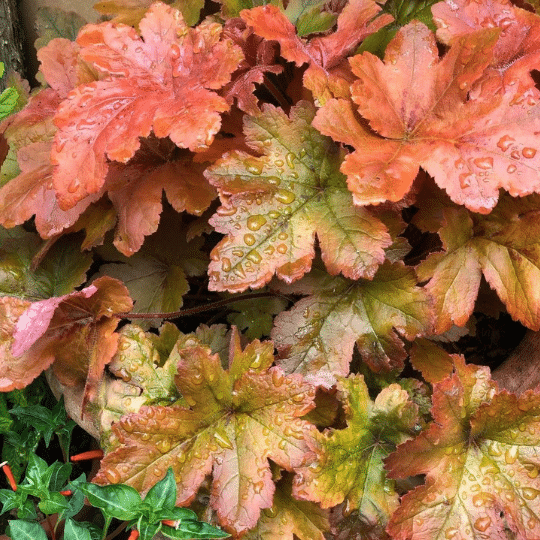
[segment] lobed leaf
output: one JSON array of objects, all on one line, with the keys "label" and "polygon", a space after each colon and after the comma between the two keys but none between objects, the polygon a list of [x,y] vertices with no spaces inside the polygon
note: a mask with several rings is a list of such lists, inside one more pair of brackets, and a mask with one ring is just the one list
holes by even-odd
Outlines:
[{"label": "lobed leaf", "polygon": [[353,279],[372,276],[384,258],[384,248],[392,244],[385,225],[366,210],[354,207],[343,177],[338,169],[341,158],[339,150],[329,139],[321,136],[310,126],[315,113],[314,108],[305,101],[294,106],[289,117],[281,110],[267,104],[262,115],[246,118],[244,129],[248,146],[264,155],[255,157],[243,152],[230,152],[204,173],[212,184],[218,188],[223,205],[209,221],[217,231],[229,235],[212,250],[209,271],[211,289],[235,292],[260,287],[269,282],[274,273],[289,284],[309,271],[314,254],[314,241],[317,234],[326,266],[331,274],[341,273]]},{"label": "lobed leaf", "polygon": [[439,234],[443,243],[443,251],[431,254],[417,269],[421,281],[430,279],[426,287],[434,299],[437,318],[436,328],[438,333],[445,332],[453,323],[463,326],[473,311],[482,275],[495,290],[513,318],[534,329],[540,328],[540,301],[535,284],[539,278],[540,261],[537,242],[538,213],[540,199],[537,194],[518,200],[504,196],[497,207],[487,216],[472,214],[461,208],[448,208],[443,210],[444,222]]},{"label": "lobed leaf", "polygon": [[[540,111],[536,88],[520,94],[511,88],[495,93],[490,85],[479,86],[476,92],[468,92],[478,84],[491,60],[500,33],[498,29],[487,29],[465,36],[453,42],[447,54],[440,60],[434,36],[422,23],[412,22],[400,30],[387,48],[384,62],[369,53],[354,56],[350,61],[353,72],[358,78],[350,89],[358,112],[347,99],[331,99],[318,112],[313,125],[323,133],[354,147],[355,151],[346,157],[341,169],[345,173],[356,204],[376,204],[386,201],[399,201],[408,193],[420,167],[424,168],[447,193],[453,201],[476,212],[487,213],[496,205],[501,187],[514,196],[525,195],[540,189],[538,172],[540,152],[537,156],[536,127]],[[358,116],[357,112],[369,122],[370,130]]]},{"label": "lobed leaf", "polygon": [[379,394],[373,403],[370,399],[362,376],[352,375],[347,379],[339,379],[338,390],[344,405],[348,427],[342,430],[329,430],[323,433],[317,432],[314,441],[307,442],[313,453],[307,464],[298,469],[293,492],[296,497],[317,502],[324,508],[332,507],[345,501],[346,512],[350,514],[357,509],[366,525],[385,524],[398,506],[398,497],[393,482],[387,480],[383,467],[383,461],[397,444],[408,439],[417,427],[418,413],[417,407],[410,400],[407,392],[395,384],[390,385]]},{"label": "lobed leaf", "polygon": [[539,395],[531,390],[518,397],[498,388],[489,378],[488,368],[466,365],[462,359],[455,359],[455,374],[434,385],[432,416],[434,422],[413,440],[404,443],[385,460],[391,478],[425,474],[426,482],[403,496],[401,504],[390,520],[388,531],[395,540],[403,540],[460,538],[464,540],[482,538],[507,539],[507,527],[519,538],[536,538],[540,530],[539,507],[540,484],[537,476],[540,466],[538,440]]},{"label": "lobed leaf", "polygon": [[285,15],[277,6],[269,4],[242,11],[240,15],[244,21],[252,27],[256,34],[268,40],[277,40],[281,47],[281,55],[287,60],[299,66],[309,63],[303,78],[304,86],[313,92],[316,99],[323,103],[331,97],[349,97],[349,84],[353,80],[345,60],[346,56],[367,36],[373,33],[393,19],[389,14],[375,17],[381,8],[372,0],[349,0],[337,19],[337,30],[327,36],[317,37],[307,41],[299,37],[295,27],[289,19],[296,3],[291,1]]},{"label": "lobed leaf", "polygon": [[255,341],[242,351],[237,334],[231,344],[228,371],[223,370],[218,355],[212,355],[209,349],[200,345],[191,337],[183,348],[181,339],[171,354],[179,361],[175,384],[190,407],[144,407],[136,414],[126,415],[112,428],[119,445],[103,459],[96,479],[97,483],[124,482],[143,492],[147,491],[163,473],[163,467],[172,466],[178,485],[177,503],[186,504],[192,500],[205,476],[213,471],[213,485],[210,504],[216,510],[221,523],[232,531],[239,533],[256,525],[261,509],[271,507],[274,488],[267,458],[288,470],[300,464],[307,449],[306,439],[311,437],[311,426],[298,418],[312,408],[313,389],[298,376],[285,376],[279,368],[268,368],[273,361],[272,344]]},{"label": "lobed leaf", "polygon": [[221,125],[220,113],[228,110],[228,104],[215,92],[230,80],[230,75],[242,58],[241,52],[228,40],[221,39],[221,26],[215,23],[204,22],[195,29],[188,28],[179,12],[162,3],[154,3],[140,24],[141,37],[133,28],[106,23],[86,26],[78,36],[81,57],[101,74],[101,80],[74,89],[69,100],[63,101],[54,119],[58,129],[51,155],[54,165],[53,182],[62,208],[69,209],[90,194],[98,192],[103,185],[109,167],[107,159],[123,163],[129,161],[140,147],[140,138],[149,136],[152,132],[159,138],[169,137],[178,146],[196,151],[207,149]]},{"label": "lobed leaf", "polygon": [[288,373],[308,374],[318,380],[327,372],[332,378],[336,375],[347,376],[355,342],[364,360],[373,371],[387,371],[394,368],[401,368],[407,355],[399,335],[411,340],[427,332],[432,324],[432,311],[429,298],[425,291],[417,286],[414,271],[400,263],[387,263],[382,264],[373,280],[361,280],[354,282],[340,277],[319,279],[312,295],[297,302],[290,311],[283,312],[276,317],[272,336],[279,353],[278,364]]}]

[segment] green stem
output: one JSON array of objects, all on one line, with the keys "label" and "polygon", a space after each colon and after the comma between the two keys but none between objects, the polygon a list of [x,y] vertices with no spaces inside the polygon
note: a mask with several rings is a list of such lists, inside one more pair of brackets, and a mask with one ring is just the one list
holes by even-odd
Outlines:
[{"label": "green stem", "polygon": [[234,302],[259,298],[272,297],[277,296],[276,293],[270,292],[261,292],[257,293],[250,293],[217,301],[201,306],[180,310],[175,312],[155,313],[144,313],[122,312],[113,314],[113,317],[135,319],[151,319],[155,318],[164,319],[172,319],[187,316],[191,316],[203,312],[217,309]]}]

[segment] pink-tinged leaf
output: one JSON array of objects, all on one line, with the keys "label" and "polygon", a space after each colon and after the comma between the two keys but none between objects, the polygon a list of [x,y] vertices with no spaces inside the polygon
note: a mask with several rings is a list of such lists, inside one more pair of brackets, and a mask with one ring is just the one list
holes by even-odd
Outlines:
[{"label": "pink-tinged leaf", "polygon": [[371,400],[362,376],[353,375],[346,379],[339,379],[338,390],[346,413],[347,427],[341,430],[328,430],[323,433],[316,432],[314,442],[308,442],[313,453],[306,465],[299,468],[295,477],[293,494],[299,498],[320,503],[324,509],[345,502],[348,513],[358,509],[367,528],[381,522],[385,524],[398,505],[398,496],[393,482],[386,479],[382,462],[396,446],[411,437],[417,427],[418,409],[410,400],[408,393],[397,384],[393,384],[382,390],[375,400]]},{"label": "pink-tinged leaf", "polygon": [[87,288],[66,295],[32,303],[18,318],[13,329],[13,341],[10,352],[13,356],[22,355],[45,369],[53,362],[53,371],[62,383],[70,386],[81,385],[85,386],[84,401],[91,399],[102,374],[104,367],[112,358],[116,350],[118,336],[115,332],[119,320],[114,313],[129,311],[133,305],[125,287],[118,281],[108,277],[101,277]]},{"label": "pink-tinged leaf", "polygon": [[31,98],[25,108],[10,118],[4,135],[10,147],[8,156],[0,171],[0,181],[3,185],[0,189],[0,224],[6,227],[12,227],[22,223],[35,215],[35,225],[42,238],[50,238],[74,224],[78,217],[89,205],[100,197],[102,192],[82,200],[69,211],[60,210],[52,183],[52,167],[50,158],[51,146],[56,130],[52,120],[62,100],[75,85],[91,81],[96,77],[78,55],[79,49],[78,45],[63,39],[55,39],[40,50],[39,57],[41,61],[40,72],[51,87],[42,90]]},{"label": "pink-tinged leaf", "polygon": [[70,208],[87,195],[99,191],[104,182],[108,167],[107,159],[124,163],[131,159],[140,146],[140,138],[149,136],[152,131],[159,138],[169,137],[176,145],[196,151],[204,150],[210,145],[221,126],[220,113],[230,109],[226,101],[215,92],[230,80],[230,76],[242,58],[242,52],[229,41],[221,39],[221,25],[206,21],[194,29],[188,28],[179,12],[161,3],[154,3],[140,24],[141,36],[132,28],[105,23],[87,26],[79,33],[78,42],[81,47],[81,57],[102,74],[103,80],[76,88],[62,104],[54,120],[58,128],[51,157],[56,166],[53,179],[63,209]]},{"label": "pink-tinged leaf", "polygon": [[57,94],[59,98],[65,99],[71,90],[81,84],[88,83],[97,79],[96,75],[82,59],[79,54],[80,48],[78,44],[63,38],[57,38],[52,40],[45,46],[38,50],[37,55],[40,65],[40,71],[47,83]]},{"label": "pink-tinged leaf", "polygon": [[0,300],[0,391],[5,392],[23,388],[32,382],[43,370],[48,368],[54,359],[54,356],[50,355],[46,357],[36,358],[32,358],[27,353],[17,358],[13,356],[11,350],[13,343],[13,334],[15,330],[17,321],[20,317],[28,308],[32,304],[29,301],[13,297],[2,297]]},{"label": "pink-tinged leaf", "polygon": [[314,427],[299,418],[313,407],[314,390],[299,375],[285,376],[280,368],[269,368],[273,361],[273,344],[255,341],[242,350],[237,333],[231,341],[228,371],[223,370],[219,356],[189,337],[183,347],[181,337],[170,355],[178,360],[178,371],[175,379],[178,389],[190,408],[180,406],[162,407],[144,407],[136,414],[126,415],[112,427],[117,447],[107,454],[95,479],[97,483],[126,483],[145,493],[172,465],[178,484],[178,504],[187,504],[193,499],[206,475],[213,475],[210,505],[216,510],[221,524],[231,531],[240,534],[256,525],[261,509],[272,507],[274,488],[268,458],[289,471],[300,465],[308,448],[306,440],[312,437]]},{"label": "pink-tinged leaf", "polygon": [[538,91],[533,88],[519,95],[510,87],[504,92],[494,93],[489,85],[469,94],[470,90],[481,78],[492,57],[499,33],[498,29],[488,29],[465,36],[454,42],[445,56],[439,59],[433,34],[421,23],[413,22],[400,30],[387,49],[384,63],[368,52],[350,59],[353,72],[358,78],[352,86],[351,93],[359,113],[372,126],[370,132],[347,100],[330,100],[317,114],[314,124],[321,132],[354,147],[356,151],[347,156],[341,170],[347,174],[349,187],[353,193],[357,204],[375,204],[386,200],[397,201],[408,192],[421,165],[449,195],[453,201],[477,212],[487,213],[496,205],[501,187],[518,197],[540,190],[540,152],[537,152],[540,111]]},{"label": "pink-tinged leaf", "polygon": [[288,283],[295,281],[309,271],[314,254],[314,241],[317,234],[324,261],[330,274],[340,273],[353,279],[372,276],[384,258],[384,251],[392,242],[385,225],[365,209],[355,207],[339,169],[341,154],[336,145],[310,126],[316,111],[306,102],[301,102],[292,109],[288,118],[282,110],[268,105],[262,115],[245,119],[246,142],[252,149],[263,154],[259,157],[232,151],[204,172],[212,184],[218,188],[223,205],[209,221],[217,231],[228,235],[211,253],[212,260],[209,266],[210,288],[216,290],[243,291],[249,287],[258,288],[268,283],[274,274]]},{"label": "pink-tinged leaf", "polygon": [[462,327],[471,315],[478,292],[482,274],[497,293],[512,317],[532,329],[540,329],[540,293],[535,285],[540,278],[540,247],[538,243],[538,210],[540,206],[540,196],[533,195],[518,200],[505,195],[491,214],[484,216],[470,213],[463,208],[449,208],[443,212],[445,222],[439,232],[443,245],[443,251],[431,254],[417,269],[420,280],[430,280],[426,287],[434,299],[437,317],[436,332],[441,333],[450,328],[453,322]]},{"label": "pink-tinged leaf", "polygon": [[416,438],[401,445],[385,462],[391,478],[403,478],[420,474],[426,474],[426,482],[403,496],[399,507],[392,516],[387,530],[394,540],[445,540],[449,538],[472,540],[483,538],[506,540],[511,533],[515,538],[532,539],[540,536],[540,448],[538,444],[540,405],[540,394],[529,391],[518,397],[505,391],[498,391],[496,384],[489,379],[489,371],[487,367],[466,366],[463,360],[455,360],[455,374],[434,385],[432,414],[433,422]]},{"label": "pink-tinged leaf", "polygon": [[328,36],[314,38],[308,41],[297,36],[295,27],[278,7],[270,4],[242,11],[240,15],[254,30],[256,34],[269,40],[277,40],[281,47],[281,55],[287,60],[293,62],[298,66],[308,63],[309,65],[304,75],[304,84],[322,104],[331,97],[349,97],[349,84],[353,81],[350,70],[345,61],[346,56],[366,37],[392,21],[390,14],[375,17],[381,8],[372,0],[350,0],[339,16],[336,31]]},{"label": "pink-tinged leaf", "polygon": [[433,315],[429,298],[424,289],[417,287],[415,272],[399,263],[384,263],[372,280],[359,280],[355,282],[340,277],[319,279],[317,290],[310,296],[299,301],[288,312],[283,312],[276,317],[272,337],[279,352],[278,364],[288,373],[310,374],[315,381],[325,382],[321,379],[324,374],[347,376],[355,342],[364,360],[374,371],[385,371],[402,367],[407,354],[400,336],[410,340],[427,332],[431,327]]},{"label": "pink-tinged leaf", "polygon": [[438,28],[436,38],[447,44],[464,35],[470,34],[487,27],[500,29],[500,33],[486,77],[499,86],[518,85],[519,92],[534,87],[535,83],[530,75],[530,71],[537,68],[540,57],[540,16],[514,6],[509,0],[482,0],[482,2],[474,2],[470,0],[446,0],[435,4],[432,9],[433,19]]}]

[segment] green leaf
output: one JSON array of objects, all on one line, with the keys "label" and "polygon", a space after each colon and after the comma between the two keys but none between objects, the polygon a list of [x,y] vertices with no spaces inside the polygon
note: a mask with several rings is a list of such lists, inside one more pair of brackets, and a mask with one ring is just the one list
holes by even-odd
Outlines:
[{"label": "green leaf", "polygon": [[225,538],[230,536],[229,534],[209,524],[202,522],[185,520],[180,523],[179,528],[175,528],[163,525],[161,531],[164,535],[170,538],[185,540],[220,538]]},{"label": "green leaf", "polygon": [[91,255],[81,253],[77,242],[72,236],[54,244],[38,267],[34,269],[33,260],[41,246],[42,242],[38,234],[26,232],[22,227],[15,227],[8,230],[0,227],[0,294],[33,300],[38,300],[70,293],[86,280],[86,273],[92,261]]},{"label": "green leaf", "polygon": [[161,522],[155,523],[150,523],[144,519],[140,519],[137,523],[137,529],[139,533],[139,540],[152,540],[157,533],[158,533],[161,528]]},{"label": "green leaf", "polygon": [[121,484],[115,484],[103,486],[88,483],[80,487],[92,505],[102,510],[106,517],[114,518],[122,520],[129,520],[136,519],[140,513],[142,501],[139,493],[132,487]]},{"label": "green leaf", "polygon": [[41,7],[37,10],[36,25],[38,37],[34,44],[36,51],[48,44],[52,39],[59,38],[64,38],[71,41],[75,41],[80,28],[86,24],[86,20],[73,11],[68,12],[58,8],[52,7]]},{"label": "green leaf", "polygon": [[328,430],[323,433],[316,432],[316,444],[312,448],[315,459],[309,464],[298,469],[293,492],[295,497],[320,503],[323,508],[331,507],[346,501],[347,512],[358,508],[360,514],[367,523],[386,522],[398,505],[398,497],[393,482],[386,479],[383,461],[397,445],[409,439],[417,430],[418,410],[409,398],[409,394],[395,383],[382,390],[373,402],[370,398],[363,377],[358,375],[352,375],[346,379],[340,379],[337,386],[342,398],[348,425],[344,430]]},{"label": "green leaf", "polygon": [[59,520],[70,518],[78,514],[84,505],[85,496],[83,492],[79,489],[80,485],[85,483],[86,479],[86,475],[83,472],[79,477],[68,484],[65,488],[66,490],[70,490],[74,493],[69,497],[67,506],[64,509],[59,516]]},{"label": "green leaf", "polygon": [[38,504],[40,511],[47,515],[61,513],[68,508],[68,498],[56,492],[51,492],[53,493],[49,493],[47,497],[42,499]]},{"label": "green leaf", "polygon": [[17,90],[13,88],[6,88],[0,95],[0,120],[8,116],[16,107],[19,96]]},{"label": "green leaf", "polygon": [[9,535],[12,540],[48,540],[47,536],[43,528],[38,523],[21,520],[11,520],[9,523]]},{"label": "green leaf", "polygon": [[339,171],[344,156],[339,147],[330,139],[321,135],[312,125],[316,108],[303,100],[292,108],[288,117],[283,110],[267,105],[258,117],[243,117],[247,145],[262,155],[257,157],[238,151],[232,151],[205,171],[207,178],[218,190],[223,204],[209,222],[218,232],[228,235],[212,251],[208,270],[211,290],[241,292],[248,288],[259,288],[269,282],[273,275],[289,283],[298,279],[310,270],[315,253],[314,244],[317,236],[323,259],[330,275],[342,274],[352,279],[371,278],[385,258],[384,251],[392,242],[385,225],[365,208],[355,206],[344,175]]},{"label": "green leaf", "polygon": [[169,468],[164,478],[154,485],[148,492],[144,499],[145,506],[149,504],[155,514],[159,514],[162,510],[175,506],[177,486],[172,468]]},{"label": "green leaf", "polygon": [[81,525],[70,518],[67,518],[65,523],[64,534],[64,540],[92,540],[90,532],[87,528]]}]

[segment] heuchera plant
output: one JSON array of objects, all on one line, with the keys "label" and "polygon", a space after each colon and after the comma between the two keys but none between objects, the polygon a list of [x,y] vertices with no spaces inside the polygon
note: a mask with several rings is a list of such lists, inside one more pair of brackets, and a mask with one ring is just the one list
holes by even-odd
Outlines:
[{"label": "heuchera plant", "polygon": [[[468,333],[472,313],[497,300],[513,318],[532,330],[540,330],[540,93],[536,86],[540,57],[539,3],[502,0],[375,0],[259,2],[180,0],[168,4],[114,0],[95,5],[113,20],[87,25],[62,13],[56,25],[43,25],[38,53],[41,87],[33,91],[24,107],[2,121],[0,153],[0,391],[23,388],[44,371],[54,392],[64,397],[68,413],[100,441],[105,453],[94,483],[128,485],[145,495],[171,470],[177,483],[177,504],[190,507],[237,538],[274,540],[372,539],[415,540],[540,539],[540,392],[534,389],[517,396],[496,385],[487,367],[468,364],[439,345]],[[207,308],[218,309],[217,324],[199,314]]]}]

